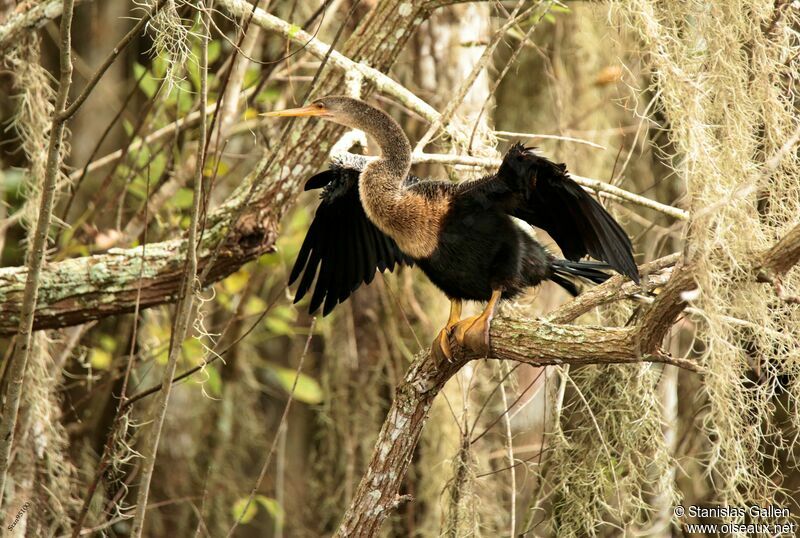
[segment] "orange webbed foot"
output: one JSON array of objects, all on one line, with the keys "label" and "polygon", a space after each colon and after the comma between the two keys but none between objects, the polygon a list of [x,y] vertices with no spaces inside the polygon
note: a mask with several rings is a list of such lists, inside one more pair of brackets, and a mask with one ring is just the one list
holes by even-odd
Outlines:
[{"label": "orange webbed foot", "polygon": [[458,323],[455,328],[454,333],[456,341],[465,349],[478,354],[487,355],[489,351],[489,333],[491,318],[480,315],[467,318]]},{"label": "orange webbed foot", "polygon": [[501,297],[502,293],[500,290],[493,290],[492,295],[485,309],[480,315],[464,319],[456,324],[454,332],[456,341],[466,349],[480,355],[487,356],[490,350],[490,335],[489,333],[496,306]]}]

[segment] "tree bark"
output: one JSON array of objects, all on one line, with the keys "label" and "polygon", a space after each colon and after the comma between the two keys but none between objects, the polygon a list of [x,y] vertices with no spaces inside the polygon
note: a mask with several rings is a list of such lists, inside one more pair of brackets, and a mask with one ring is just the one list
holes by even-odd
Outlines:
[{"label": "tree bark", "polygon": [[[6,18],[0,22],[0,53],[5,52],[6,48],[10,46],[24,33],[35,30],[49,21],[61,16],[63,8],[63,0],[48,0],[42,2],[28,1],[19,6]],[[84,0],[75,0],[74,5],[80,4]],[[28,3],[27,8],[23,7]]]}]

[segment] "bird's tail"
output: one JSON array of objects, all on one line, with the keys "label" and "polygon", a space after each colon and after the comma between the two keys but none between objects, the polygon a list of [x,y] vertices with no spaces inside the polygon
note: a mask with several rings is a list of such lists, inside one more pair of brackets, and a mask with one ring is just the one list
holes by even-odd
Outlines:
[{"label": "bird's tail", "polygon": [[578,261],[573,261],[561,259],[555,259],[550,262],[550,267],[551,273],[548,278],[563,288],[573,296],[577,296],[581,292],[576,284],[575,280],[585,280],[595,284],[599,284],[605,281],[612,276],[602,270],[612,269],[608,264],[598,262]]}]

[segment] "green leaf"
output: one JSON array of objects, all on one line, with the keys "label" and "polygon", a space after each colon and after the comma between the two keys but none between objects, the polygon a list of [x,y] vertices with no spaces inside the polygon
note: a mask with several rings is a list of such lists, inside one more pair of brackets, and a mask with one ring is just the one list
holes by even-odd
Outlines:
[{"label": "green leaf", "polygon": [[261,91],[256,97],[255,101],[258,103],[275,103],[280,96],[280,92],[277,88],[273,87],[269,87]]},{"label": "green leaf", "polygon": [[187,338],[182,344],[181,349],[182,357],[188,361],[199,364],[204,360],[205,354],[204,348],[200,340],[196,338]]},{"label": "green leaf", "polygon": [[133,64],[134,77],[137,81],[144,73],[144,76],[139,83],[139,87],[148,98],[152,98],[155,94],[158,88],[158,82],[145,67],[137,62]]},{"label": "green leaf", "polygon": [[[238,500],[234,503],[232,510],[233,517],[237,520],[241,517],[241,524],[248,524],[257,514],[259,505],[281,526],[283,525],[284,515],[283,509],[275,499],[262,495],[255,495],[249,506],[247,505],[249,497],[245,497]],[[245,506],[247,508],[245,513]]]},{"label": "green leaf", "polygon": [[244,312],[245,316],[255,316],[260,314],[267,308],[268,304],[264,300],[259,297],[250,297],[245,305]]},{"label": "green leaf", "polygon": [[294,327],[297,315],[297,310],[287,305],[282,305],[274,308],[268,317],[264,321],[265,326],[274,334],[283,336],[296,334]]},{"label": "green leaf", "polygon": [[162,54],[153,59],[152,69],[155,77],[159,78],[159,79],[164,77],[166,73],[167,67],[167,61]]},{"label": "green leaf", "polygon": [[[281,261],[280,254],[276,252],[272,252],[261,255],[257,260],[257,264],[262,267],[273,267],[278,265]],[[299,251],[299,245],[297,249]]]},{"label": "green leaf", "polygon": [[112,362],[112,356],[109,352],[99,348],[93,348],[90,353],[90,362],[93,368],[100,370],[108,370]]},{"label": "green leaf", "polygon": [[208,45],[208,64],[210,65],[214,62],[220,57],[221,51],[221,43],[218,41],[211,41]]},{"label": "green leaf", "polygon": [[205,177],[211,178],[215,176],[219,177],[223,177],[228,173],[230,168],[226,162],[222,160],[218,162],[211,156],[206,163],[204,167],[203,173]]},{"label": "green leaf", "polygon": [[243,84],[243,88],[249,88],[255,85],[259,80],[261,76],[261,69],[257,67],[253,67],[246,69]]},{"label": "green leaf", "polygon": [[123,118],[122,121],[123,128],[127,136],[129,137],[133,134],[134,128],[133,124],[128,120]]},{"label": "green leaf", "polygon": [[295,37],[299,32],[301,29],[300,27],[294,24],[291,24],[289,29],[288,36],[290,39]]},{"label": "green leaf", "polygon": [[222,281],[223,289],[230,294],[236,294],[240,292],[244,289],[251,277],[250,271],[245,268],[241,268],[236,272],[230,275]]},{"label": "green leaf", "polygon": [[294,331],[291,325],[286,321],[282,319],[274,317],[267,317],[264,322],[265,327],[272,333],[275,335],[282,336],[293,335]]},{"label": "green leaf", "polygon": [[[324,397],[322,389],[318,382],[314,378],[300,372],[293,398],[299,401],[310,404],[318,404],[322,402]],[[274,374],[276,379],[285,390],[290,394],[297,374],[295,370],[287,368],[271,363],[267,363],[267,368]]]},{"label": "green leaf", "polygon": [[193,204],[193,196],[194,194],[192,189],[186,188],[185,187],[179,189],[172,199],[172,204],[175,208],[182,209],[189,209]]},{"label": "green leaf", "polygon": [[116,349],[117,345],[117,341],[114,337],[104,334],[99,337],[99,343],[101,348],[106,351],[112,352]]},{"label": "green leaf", "polygon": [[279,526],[283,526],[284,517],[284,513],[283,509],[275,499],[261,495],[256,495],[255,499],[270,515],[274,520],[278,522]]},{"label": "green leaf", "polygon": [[188,75],[194,89],[199,90],[201,86],[201,75],[198,60],[200,52],[199,47],[195,47],[193,50],[193,57],[188,60],[186,64],[186,72]]},{"label": "green leaf", "polygon": [[232,508],[232,514],[234,519],[241,522],[243,525],[248,523],[256,516],[258,509],[258,503],[252,502],[248,505],[249,496],[236,501]]},{"label": "green leaf", "polygon": [[[167,102],[171,105],[176,106],[178,116],[189,112],[193,105],[195,92],[192,88],[191,83],[185,80],[183,80],[178,83],[173,91],[168,97]],[[192,64],[191,60],[188,64]]]},{"label": "green leaf", "polygon": [[211,396],[219,398],[222,394],[222,379],[217,369],[210,365],[207,365],[203,370],[208,378],[203,381],[201,381],[207,388]]}]

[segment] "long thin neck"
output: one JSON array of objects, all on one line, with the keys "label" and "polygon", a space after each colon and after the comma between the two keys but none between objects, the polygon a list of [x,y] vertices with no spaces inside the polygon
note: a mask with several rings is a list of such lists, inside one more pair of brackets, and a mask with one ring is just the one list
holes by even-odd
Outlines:
[{"label": "long thin neck", "polygon": [[[383,111],[365,105],[363,109],[359,110],[357,127],[363,130],[378,146],[381,152],[381,158],[378,162],[383,165],[372,167],[376,172],[380,171],[384,176],[391,174],[394,181],[398,188],[410,171],[411,161],[411,146],[407,137],[396,121]],[[384,180],[390,179],[386,176]]]},{"label": "long thin neck", "polygon": [[381,158],[368,164],[361,173],[359,188],[360,199],[367,215],[381,230],[393,237],[397,235],[404,219],[403,201],[407,196],[403,183],[410,170],[411,160],[411,146],[405,134],[397,123],[388,114],[359,101],[352,111],[348,121],[351,127],[362,129],[380,148]]},{"label": "long thin neck", "polygon": [[399,125],[387,114],[364,104],[352,117],[354,127],[362,129],[381,149],[381,158],[366,165],[360,176],[359,191],[361,203],[369,219],[382,231],[394,239],[404,253],[419,259],[429,256],[436,249],[438,228],[435,224],[446,209],[446,203],[441,200],[427,199],[418,193],[404,187],[404,182],[411,168],[411,145]]}]

